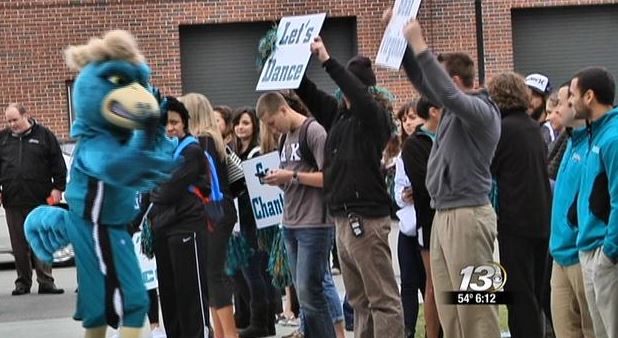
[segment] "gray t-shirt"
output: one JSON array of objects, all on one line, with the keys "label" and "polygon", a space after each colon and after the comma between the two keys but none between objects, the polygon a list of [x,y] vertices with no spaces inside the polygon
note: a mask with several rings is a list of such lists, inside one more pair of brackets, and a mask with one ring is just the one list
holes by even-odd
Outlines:
[{"label": "gray t-shirt", "polygon": [[[282,223],[285,227],[302,228],[321,227],[332,226],[332,224],[325,224],[324,219],[325,211],[325,204],[322,189],[301,184],[296,184],[288,183],[283,186],[285,208]],[[302,126],[288,133],[281,152],[280,167],[287,170],[302,172],[312,172],[319,171],[323,168],[326,136],[327,136],[325,129],[316,120],[309,125],[306,133],[307,143],[315,159],[318,169],[313,168],[306,160],[301,159],[299,136]],[[310,123],[308,119],[303,123]]]}]

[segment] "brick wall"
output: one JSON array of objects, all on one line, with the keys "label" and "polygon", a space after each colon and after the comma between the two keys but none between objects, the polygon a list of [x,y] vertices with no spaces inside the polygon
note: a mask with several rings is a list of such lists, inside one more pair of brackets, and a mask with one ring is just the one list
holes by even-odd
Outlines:
[{"label": "brick wall", "polygon": [[[67,139],[69,130],[65,86],[65,82],[75,76],[64,64],[61,51],[71,44],[80,44],[111,29],[127,29],[136,35],[141,48],[153,70],[153,80],[166,94],[181,95],[181,78],[178,25],[248,21],[277,20],[284,15],[296,15],[326,11],[329,16],[357,16],[359,52],[374,58],[384,29],[381,20],[382,11],[394,2],[390,0],[206,0],[199,1],[172,0],[41,0],[37,1],[3,0],[0,7],[0,107],[15,101],[23,102],[37,119],[55,131],[61,139]],[[476,38],[473,0],[423,0],[419,16],[429,43],[437,51],[466,51],[476,59]],[[488,74],[512,68],[513,64],[510,14],[511,8],[600,4],[616,3],[611,0],[484,0],[484,24],[486,67]],[[389,88],[403,101],[414,94],[403,73],[378,70],[377,75],[381,84]]]}]

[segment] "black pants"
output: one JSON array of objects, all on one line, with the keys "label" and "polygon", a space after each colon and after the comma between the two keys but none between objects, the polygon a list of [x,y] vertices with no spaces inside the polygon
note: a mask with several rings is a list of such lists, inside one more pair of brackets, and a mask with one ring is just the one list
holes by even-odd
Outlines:
[{"label": "black pants", "polygon": [[159,299],[158,295],[157,288],[153,288],[155,289],[148,290],[148,294],[150,303],[148,314],[149,323],[152,324],[159,323]]},{"label": "black pants", "polygon": [[206,263],[208,286],[208,295],[210,306],[219,309],[232,305],[233,285],[230,279],[226,274],[224,270],[227,256],[228,243],[235,223],[229,224],[218,224],[213,227],[212,231],[209,230],[207,234],[207,255],[208,259]]},{"label": "black pants", "polygon": [[209,327],[209,318],[207,292],[206,265],[206,236],[205,232],[177,234],[159,238],[155,237],[155,244],[154,248],[156,257],[161,306],[166,333],[169,338],[203,338],[205,329]]},{"label": "black pants", "polygon": [[33,254],[25,236],[24,223],[27,216],[33,208],[31,207],[5,207],[5,212],[13,254],[15,259],[15,264],[17,275],[15,282],[16,287],[24,287],[30,289],[32,284],[32,269],[34,264],[39,285],[52,286],[54,282],[51,272],[51,266],[42,262]]},{"label": "black pants", "polygon": [[498,237],[500,253],[500,261],[508,274],[505,290],[512,293],[512,303],[507,305],[509,330],[512,338],[542,338],[544,333],[544,325],[542,313],[543,301],[547,291],[545,285],[548,250],[548,239],[531,238],[499,234]]},{"label": "black pants", "polygon": [[417,241],[417,237],[413,237],[407,236],[399,232],[398,243],[398,257],[401,275],[401,297],[404,315],[404,321],[407,332],[411,333],[412,338],[415,334],[415,329],[419,310],[418,293],[419,289],[424,296],[425,290],[425,272]]}]

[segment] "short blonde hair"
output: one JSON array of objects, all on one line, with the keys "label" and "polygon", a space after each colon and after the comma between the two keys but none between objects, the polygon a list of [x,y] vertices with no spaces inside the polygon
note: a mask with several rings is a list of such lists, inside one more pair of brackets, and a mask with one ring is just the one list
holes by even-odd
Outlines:
[{"label": "short blonde hair", "polygon": [[498,74],[492,77],[488,83],[488,90],[491,97],[500,110],[510,110],[521,109],[526,110],[528,106],[529,96],[524,78],[519,74],[510,71]]},{"label": "short blonde hair", "polygon": [[103,38],[92,38],[86,45],[70,46],[64,52],[67,65],[73,70],[79,71],[85,66],[92,62],[110,60],[124,60],[136,64],[143,63],[145,59],[139,50],[135,38],[129,32],[122,30],[114,30],[106,33]]},{"label": "short blonde hair", "polygon": [[260,119],[267,113],[271,115],[277,112],[280,108],[284,106],[288,106],[286,100],[283,95],[277,92],[269,92],[261,95],[258,99],[256,105],[256,114]]},{"label": "short blonde hair", "polygon": [[211,137],[214,141],[218,157],[222,160],[226,158],[225,145],[222,136],[218,128],[212,107],[208,99],[204,95],[197,93],[188,93],[178,98],[185,106],[189,113],[189,124],[188,128],[191,134],[198,137],[203,136]]}]

